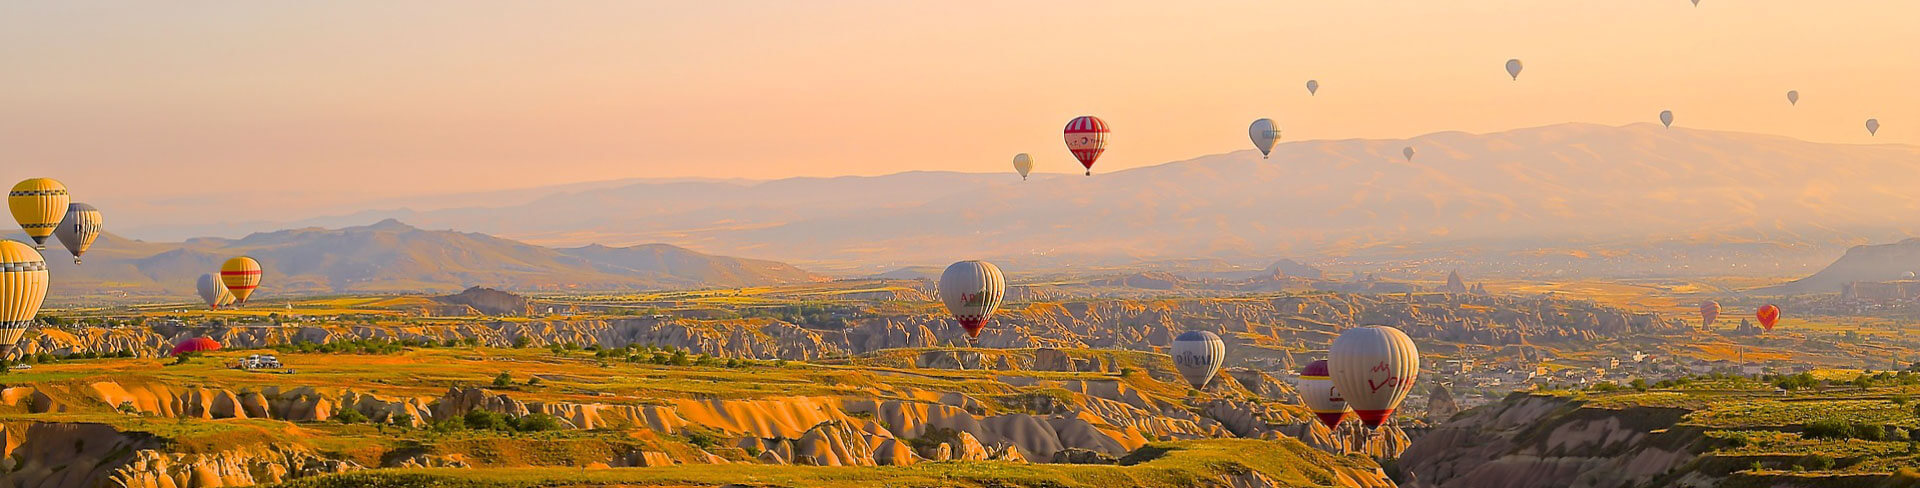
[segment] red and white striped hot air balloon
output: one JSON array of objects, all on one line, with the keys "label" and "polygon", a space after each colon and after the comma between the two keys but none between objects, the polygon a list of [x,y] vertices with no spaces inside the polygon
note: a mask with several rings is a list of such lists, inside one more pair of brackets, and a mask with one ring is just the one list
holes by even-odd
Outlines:
[{"label": "red and white striped hot air balloon", "polygon": [[1330,346],[1329,372],[1336,388],[1366,427],[1376,428],[1385,422],[1414,387],[1419,363],[1417,348],[1407,335],[1395,328],[1383,326],[1368,326],[1346,330]]},{"label": "red and white striped hot air balloon", "polygon": [[1105,122],[1095,116],[1080,116],[1071,120],[1064,129],[1064,140],[1071,153],[1087,169],[1086,174],[1090,175],[1092,166],[1104,151],[1109,130]]},{"label": "red and white striped hot air balloon", "polygon": [[1703,327],[1711,326],[1716,321],[1721,309],[1720,304],[1712,300],[1708,300],[1702,302],[1699,306],[1700,312],[1703,322]]},{"label": "red and white striped hot air balloon", "polygon": [[1316,360],[1309,364],[1301,371],[1299,380],[1296,386],[1305,406],[1316,415],[1321,423],[1331,429],[1337,426],[1351,411],[1345,399],[1341,397],[1331,378],[1326,360]]}]

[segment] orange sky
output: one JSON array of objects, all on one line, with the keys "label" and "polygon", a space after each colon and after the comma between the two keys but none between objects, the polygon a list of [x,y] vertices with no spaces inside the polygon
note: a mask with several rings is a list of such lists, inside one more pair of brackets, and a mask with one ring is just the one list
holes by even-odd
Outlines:
[{"label": "orange sky", "polygon": [[[1573,121],[1615,124],[1651,121],[1662,108],[1676,111],[1679,126],[1771,133],[1846,143],[1920,143],[1919,1],[1704,0],[1697,9],[1684,0],[1249,1],[1180,5],[1168,2],[642,1],[503,2],[456,0],[295,2],[8,2],[0,12],[0,177],[54,176],[95,195],[188,199],[248,190],[287,201],[345,208],[354,200],[635,177],[848,175],[920,170],[1005,171],[1013,153],[1033,152],[1043,173],[1076,171],[1058,136],[1064,121],[1085,112],[1106,118],[1116,132],[1096,173],[1249,147],[1244,127],[1257,116],[1279,120],[1285,139],[1407,137],[1442,130],[1489,131]],[[1518,83],[1507,80],[1501,64],[1514,56],[1528,64]],[[1870,115],[1885,125],[1870,139],[1861,124]],[[1303,82],[1320,79],[1320,96],[1308,97]],[[1798,108],[1784,102],[1788,88],[1802,91]]]}]

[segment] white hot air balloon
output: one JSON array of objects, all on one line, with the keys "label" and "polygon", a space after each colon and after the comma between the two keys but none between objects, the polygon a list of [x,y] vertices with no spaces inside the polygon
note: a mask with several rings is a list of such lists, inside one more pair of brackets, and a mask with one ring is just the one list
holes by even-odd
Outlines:
[{"label": "white hot air balloon", "polygon": [[1027,178],[1033,168],[1033,163],[1031,157],[1026,153],[1019,153],[1013,159],[1013,165],[1017,172],[1022,176],[1023,180]]},{"label": "white hot air balloon", "polygon": [[1177,337],[1171,346],[1171,354],[1177,370],[1195,389],[1203,388],[1218,371],[1224,360],[1224,343],[1216,334],[1206,331],[1188,331]]},{"label": "white hot air balloon", "polygon": [[1506,62],[1505,66],[1506,70],[1515,82],[1516,81],[1523,68],[1522,62],[1518,59],[1511,59]]},{"label": "white hot air balloon", "polygon": [[196,284],[198,296],[205,302],[210,309],[217,309],[230,303],[235,298],[217,275],[209,273],[201,276]]},{"label": "white hot air balloon", "polygon": [[1306,87],[1309,91],[1310,95],[1316,95],[1320,84],[1317,80],[1308,80],[1306,83]]},{"label": "white hot air balloon", "polygon": [[1387,420],[1414,386],[1419,367],[1418,351],[1410,338],[1398,329],[1382,326],[1366,326],[1347,330],[1334,340],[1329,351],[1329,372],[1335,386],[1367,428],[1376,428]]},{"label": "white hot air balloon", "polygon": [[1415,153],[1415,149],[1410,146],[1406,146],[1408,147],[1404,147],[1402,152],[1403,156],[1407,161],[1411,161],[1411,160]]},{"label": "white hot air balloon", "polygon": [[1669,110],[1660,112],[1659,119],[1664,127],[1670,128],[1674,119],[1673,113]]},{"label": "white hot air balloon", "polygon": [[1871,135],[1877,135],[1877,131],[1881,125],[1877,118],[1871,118],[1866,121],[1865,125]]},{"label": "white hot air balloon", "polygon": [[938,294],[950,312],[971,338],[976,338],[1001,303],[1005,295],[1005,280],[1000,270],[990,263],[976,260],[955,262],[944,271],[939,284]]},{"label": "white hot air balloon", "polygon": [[1341,397],[1331,378],[1326,360],[1316,360],[1307,365],[1301,372],[1296,388],[1307,408],[1315,414],[1322,424],[1331,429],[1337,426],[1352,411],[1345,399]]},{"label": "white hot air balloon", "polygon": [[1798,90],[1789,90],[1786,95],[1791,105],[1797,106],[1797,102],[1800,98]]},{"label": "white hot air balloon", "polygon": [[1253,122],[1249,128],[1249,135],[1253,143],[1263,153],[1263,159],[1270,155],[1270,151],[1281,136],[1281,132],[1270,118],[1262,118]]}]

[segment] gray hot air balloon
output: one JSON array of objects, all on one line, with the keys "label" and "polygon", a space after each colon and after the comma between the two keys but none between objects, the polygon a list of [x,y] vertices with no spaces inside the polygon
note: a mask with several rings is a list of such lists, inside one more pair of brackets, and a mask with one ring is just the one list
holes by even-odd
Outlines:
[{"label": "gray hot air balloon", "polygon": [[1185,380],[1196,389],[1203,388],[1220,368],[1224,360],[1224,342],[1213,332],[1195,330],[1186,332],[1177,337],[1172,345],[1171,354],[1176,368]]},{"label": "gray hot air balloon", "polygon": [[103,220],[100,212],[93,206],[83,203],[70,203],[61,223],[55,230],[55,235],[71,254],[76,265],[82,262],[82,256],[101,233]]},{"label": "gray hot air balloon", "polygon": [[1383,326],[1366,326],[1346,330],[1337,337],[1330,347],[1328,363],[1330,375],[1337,389],[1366,427],[1375,429],[1390,417],[1414,386],[1419,364],[1417,348],[1408,336],[1397,329]]},{"label": "gray hot air balloon", "polygon": [[971,338],[976,338],[1002,302],[1005,296],[1005,279],[998,267],[984,261],[971,260],[953,263],[944,271],[938,286],[938,295],[951,313]]},{"label": "gray hot air balloon", "polygon": [[1522,62],[1518,59],[1511,59],[1506,62],[1505,66],[1506,70],[1512,78],[1513,80],[1517,81],[1517,78],[1523,68]]},{"label": "gray hot air balloon", "polygon": [[197,283],[197,292],[210,309],[217,309],[234,301],[234,297],[227,288],[219,277],[210,273],[201,275]]},{"label": "gray hot air balloon", "polygon": [[1408,147],[1404,147],[1402,152],[1403,156],[1407,161],[1411,160],[1415,153],[1415,149],[1410,146],[1406,146]]},{"label": "gray hot air balloon", "polygon": [[1796,105],[1799,98],[1799,94],[1797,90],[1789,90],[1786,95],[1791,105]]},{"label": "gray hot air balloon", "polygon": [[1281,132],[1270,118],[1262,118],[1253,122],[1249,128],[1249,135],[1253,143],[1263,153],[1263,159],[1267,157],[1277,141],[1281,136]]},{"label": "gray hot air balloon", "polygon": [[1665,127],[1670,128],[1674,119],[1673,114],[1670,110],[1660,112],[1659,117],[1660,120]]},{"label": "gray hot air balloon", "polygon": [[1692,5],[1696,7],[1698,6],[1701,0],[1691,0]]},{"label": "gray hot air balloon", "polygon": [[1317,94],[1317,90],[1319,86],[1319,82],[1316,80],[1308,80],[1306,83],[1306,88],[1309,90],[1310,96]]},{"label": "gray hot air balloon", "polygon": [[1875,118],[1871,118],[1866,120],[1865,124],[1871,135],[1877,135],[1877,131],[1880,127],[1880,122]]}]

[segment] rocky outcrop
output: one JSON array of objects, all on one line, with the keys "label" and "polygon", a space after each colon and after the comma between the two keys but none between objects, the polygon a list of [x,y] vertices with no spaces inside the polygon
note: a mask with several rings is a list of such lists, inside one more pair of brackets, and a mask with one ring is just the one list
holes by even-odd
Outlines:
[{"label": "rocky outcrop", "polygon": [[1450,391],[1443,383],[1433,382],[1429,388],[1426,412],[1426,423],[1436,425],[1444,422],[1460,411],[1460,407]]},{"label": "rocky outcrop", "polygon": [[482,314],[498,316],[522,316],[529,315],[531,308],[527,299],[521,296],[502,291],[476,286],[457,294],[430,298],[433,302],[450,305],[455,305],[468,307]]},{"label": "rocky outcrop", "polygon": [[1502,402],[1475,409],[1425,433],[1403,453],[1398,464],[1408,487],[1477,487],[1484,486],[1609,488],[1623,486],[1640,486],[1696,458],[1704,438],[1696,429],[1674,428],[1688,411],[1675,408],[1643,407],[1616,409],[1589,407],[1577,401],[1557,397],[1514,394]]}]

